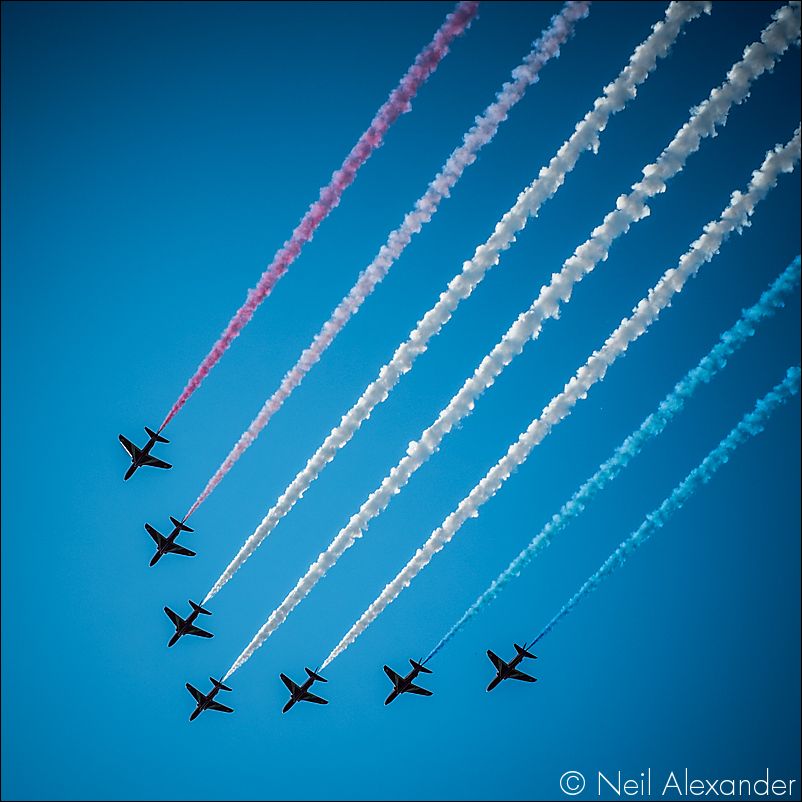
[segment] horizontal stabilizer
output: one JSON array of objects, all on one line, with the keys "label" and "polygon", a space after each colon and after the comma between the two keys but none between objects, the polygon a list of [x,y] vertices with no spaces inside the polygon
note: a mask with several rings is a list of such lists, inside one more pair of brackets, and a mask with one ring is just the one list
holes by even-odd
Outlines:
[{"label": "horizontal stabilizer", "polygon": [[409,661],[413,668],[414,668],[420,672],[430,674],[433,672],[429,669],[428,669],[422,664],[411,659]]},{"label": "horizontal stabilizer", "polygon": [[308,676],[316,681],[326,683],[327,681],[326,679],[314,672],[308,668],[304,668]]},{"label": "horizontal stabilizer", "polygon": [[528,658],[537,659],[536,655],[529,652],[526,647],[522,647],[517,644],[514,644],[514,649],[515,647],[517,653],[522,656]]},{"label": "horizontal stabilizer", "polygon": [[156,432],[152,431],[149,427],[144,427],[146,432],[150,438],[154,439],[156,442],[165,443],[169,443],[169,441]]},{"label": "horizontal stabilizer", "polygon": [[233,690],[231,688],[223,684],[222,681],[214,679],[213,677],[209,677],[210,680],[214,686],[222,690],[229,691]]},{"label": "horizontal stabilizer", "polygon": [[189,604],[193,610],[201,614],[208,615],[212,615],[212,613],[206,609],[202,608],[202,606],[195,603],[191,600],[187,600]]},{"label": "horizontal stabilizer", "polygon": [[193,532],[194,530],[187,526],[181,521],[178,520],[172,516],[170,516],[170,520],[176,528],[177,528],[181,531],[188,532]]}]

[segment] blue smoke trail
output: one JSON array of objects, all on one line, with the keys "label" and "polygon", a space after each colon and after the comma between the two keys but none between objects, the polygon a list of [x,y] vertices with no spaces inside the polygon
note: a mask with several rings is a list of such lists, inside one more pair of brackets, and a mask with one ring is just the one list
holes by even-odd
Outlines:
[{"label": "blue smoke trail", "polygon": [[631,554],[668,521],[672,514],[680,509],[696,490],[709,481],[720,467],[726,463],[737,447],[761,432],[773,412],[799,392],[801,369],[797,366],[788,369],[785,379],[759,400],[752,411],[746,414],[740,422],[672,492],[657,509],[649,514],[639,528],[626,539],[619,546],[549,622],[531,643],[535,644],[552,631],[557,624],[572,611],[583,598],[598,587],[602,581],[624,563]]},{"label": "blue smoke trail", "polygon": [[800,282],[800,259],[798,255],[762,295],[757,303],[745,310],[736,324],[721,335],[718,342],[704,358],[675,385],[673,389],[660,404],[656,412],[649,415],[635,432],[628,436],[615,451],[560,509],[530,543],[472,604],[428,655],[427,661],[435,655],[477,614],[498,596],[512,579],[516,578],[538,553],[550,543],[552,538],[583,512],[589,501],[619,474],[650,440],[658,436],[681,410],[701,384],[710,382],[719,371],[725,367],[729,358],[753,336],[758,325],[783,307],[786,298]]}]

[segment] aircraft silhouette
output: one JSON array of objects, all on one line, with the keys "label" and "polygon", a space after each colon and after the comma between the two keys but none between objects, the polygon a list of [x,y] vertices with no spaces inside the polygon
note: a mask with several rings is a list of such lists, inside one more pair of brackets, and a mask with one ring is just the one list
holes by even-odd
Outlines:
[{"label": "aircraft silhouette", "polygon": [[193,625],[199,614],[211,615],[210,611],[204,609],[199,605],[190,600],[189,601],[192,611],[186,619],[182,618],[168,607],[164,606],[164,611],[175,626],[175,632],[168,644],[168,647],[172,647],[183,635],[193,635],[205,638],[210,638],[214,635]]},{"label": "aircraft silhouette", "polygon": [[393,684],[393,689],[385,701],[385,705],[389,704],[402,693],[411,693],[424,696],[431,696],[432,692],[414,684],[416,677],[421,673],[432,674],[431,670],[426,668],[420,663],[410,659],[412,670],[404,677],[402,677],[386,665],[384,665],[384,671],[390,679]]},{"label": "aircraft silhouette", "polygon": [[192,532],[195,531],[170,515],[170,520],[174,526],[173,530],[169,536],[165,537],[148,523],[144,525],[146,530],[157,546],[157,550],[151,560],[149,565],[152,567],[159,561],[164,554],[173,553],[185,556],[195,556],[196,553],[175,543],[175,539],[180,532]]},{"label": "aircraft silhouette", "polygon": [[508,663],[503,660],[491,651],[487,649],[487,654],[497,671],[496,675],[489,684],[486,690],[491,691],[502,681],[506,679],[514,679],[529,682],[537,682],[536,678],[518,670],[517,667],[524,658],[529,658],[536,659],[535,655],[531,653],[524,647],[514,644],[516,651],[516,656]]},{"label": "aircraft silhouette", "polygon": [[146,445],[141,449],[135,445],[122,434],[118,435],[119,440],[131,458],[132,463],[124,475],[124,480],[127,481],[141,466],[150,466],[165,469],[170,469],[172,465],[150,455],[150,452],[155,443],[169,443],[169,441],[147,427],[144,428],[150,439]]},{"label": "aircraft silhouette", "polygon": [[190,721],[194,720],[200,713],[207,709],[230,713],[234,710],[213,700],[219,690],[231,691],[232,689],[223,684],[222,681],[210,677],[213,687],[208,694],[205,695],[189,683],[186,683],[186,687],[196,701],[197,706],[189,718]]},{"label": "aircraft silhouette", "polygon": [[328,704],[328,701],[308,691],[316,680],[324,683],[328,681],[308,668],[304,668],[309,678],[303,684],[299,686],[283,673],[280,674],[280,678],[290,692],[290,698],[282,710],[284,714],[293,707],[297,702],[302,701],[310,702],[323,705]]}]

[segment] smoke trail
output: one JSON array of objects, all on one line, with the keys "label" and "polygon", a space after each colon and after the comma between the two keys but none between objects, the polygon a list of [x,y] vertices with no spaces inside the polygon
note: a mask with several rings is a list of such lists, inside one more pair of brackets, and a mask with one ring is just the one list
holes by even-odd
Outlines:
[{"label": "smoke trail", "polygon": [[[274,611],[231,670],[235,670],[261,645],[336,561],[360,537],[372,518],[379,514],[434,451],[453,426],[472,411],[476,400],[523,348],[527,341],[538,336],[543,320],[557,315],[561,300],[569,300],[573,286],[606,257],[611,243],[649,213],[645,200],[665,190],[665,182],[683,169],[687,157],[698,149],[702,138],[714,134],[717,124],[723,124],[733,103],[746,99],[752,80],[774,64],[778,52],[784,52],[792,39],[799,38],[799,9],[786,7],[775,14],[775,21],[764,30],[761,41],[746,49],[743,60],[730,69],[727,81],[696,109],[655,163],[644,168],[644,179],[635,185],[630,195],[618,197],[616,208],[575,252],[527,310],[517,320],[417,442],[410,443],[405,457],[395,466]],[[722,241],[734,228],[744,225],[756,204],[776,181],[777,173],[792,168],[799,155],[799,131],[790,144],[769,154],[761,168],[753,176],[747,196],[734,193],[730,206],[718,223],[710,224],[674,275],[664,277],[665,287],[659,285],[654,291],[669,298],[690,274],[698,269],[697,257],[711,258]],[[432,537],[429,543],[385,590],[345,639],[356,637],[460,527],[450,528],[463,513],[461,508]],[[662,307],[651,295],[625,329],[616,331],[602,353],[613,361],[629,342],[642,333]],[[606,367],[597,375],[600,358],[596,355],[577,379],[578,383],[596,374],[595,381],[602,377]],[[559,402],[567,407],[555,421],[565,416],[581,394],[567,397]],[[512,451],[529,453],[535,442],[527,447],[519,443]],[[473,491],[481,497],[486,490],[482,483]],[[348,645],[339,645],[329,660]],[[473,495],[463,502],[470,507],[474,501]],[[560,410],[548,410],[552,416]]]},{"label": "smoke trail", "polygon": [[581,587],[541,631],[530,645],[535,644],[553,630],[557,623],[569,614],[582,599],[598,587],[604,579],[625,563],[631,554],[668,521],[700,487],[709,482],[719,468],[727,462],[734,451],[742,444],[763,431],[768,420],[773,412],[798,393],[800,381],[800,367],[793,367],[788,369],[785,379],[758,401],[753,411],[749,412],[740,422],[672,492],[657,509],[649,514],[639,528],[623,541],[601,566]]},{"label": "smoke trail", "polygon": [[595,102],[593,108],[575,128],[574,132],[501,220],[488,240],[477,248],[472,259],[464,263],[461,273],[454,277],[435,305],[427,312],[406,341],[397,348],[393,357],[380,371],[377,379],[368,386],[358,401],[344,416],[288,487],[207,594],[206,601],[210,600],[234,574],[300,498],[339,449],[345,445],[378,404],[385,400],[402,375],[410,370],[416,358],[426,350],[429,342],[449,320],[459,303],[471,294],[489,270],[499,262],[501,252],[514,242],[516,234],[525,227],[530,216],[535,216],[544,202],[554,195],[586,149],[598,150],[600,133],[604,130],[610,117],[622,109],[636,96],[637,88],[655,68],[657,59],[667,54],[681,26],[680,20],[689,19],[708,7],[706,3],[672,3],[667,12],[665,21],[654,26],[652,34],[634,52],[627,66]]},{"label": "smoke trail", "polygon": [[[374,259],[360,275],[351,290],[342,300],[309,346],[302,353],[298,361],[284,377],[280,386],[266,402],[256,417],[237,442],[190,509],[185,519],[190,517],[207,498],[240,457],[254,441],[309,371],[320,359],[325,351],[374,289],[384,278],[411,240],[434,215],[443,199],[447,198],[466,168],[474,162],[479,151],[494,138],[499,126],[507,117],[509,111],[524,95],[528,87],[539,79],[540,69],[552,58],[559,55],[560,47],[572,33],[575,22],[587,16],[589,9],[589,2],[566,2],[561,12],[553,17],[549,26],[532,46],[532,50],[512,73],[512,81],[504,83],[494,102],[487,107],[464,136],[462,144],[453,152],[398,228],[392,231]],[[675,25],[677,33],[689,14],[697,17],[701,10],[693,8],[678,16],[681,20]]]},{"label": "smoke trail", "polygon": [[246,301],[235,314],[209,353],[203,360],[160,426],[159,432],[163,430],[191,396],[251,318],[258,307],[299,254],[304,244],[310,240],[318,226],[338,203],[344,191],[353,181],[359,169],[382,143],[386,133],[399,116],[411,109],[411,102],[421,86],[436,69],[442,59],[447,55],[451,42],[468,28],[478,10],[478,2],[467,2],[458,3],[454,12],[449,14],[429,45],[422,51],[379,111],[327,185],[321,189],[318,200],[311,205],[289,239],[276,254],[254,289],[249,291]]},{"label": "smoke trail", "polygon": [[700,362],[683,377],[659,405],[657,411],[648,416],[643,422],[572,496],[509,565],[471,605],[431,651],[424,662],[432,658],[476,615],[497,598],[511,580],[515,578],[555,536],[583,512],[588,502],[619,474],[650,440],[658,436],[682,409],[701,384],[710,382],[718,372],[725,367],[730,357],[754,335],[757,326],[784,306],[786,298],[800,283],[800,259],[798,255],[785,270],[762,295],[758,302],[744,312],[736,324],[721,335],[717,343]]},{"label": "smoke trail", "polygon": [[593,353],[560,393],[552,399],[542,412],[519,437],[517,441],[434,532],[408,563],[387,586],[335,648],[321,666],[321,671],[357,638],[449,541],[469,518],[478,516],[479,508],[494,495],[514,470],[524,462],[532,451],[550,432],[552,428],[569,415],[578,401],[586,397],[591,387],[604,378],[608,368],[646,331],[689,278],[695,275],[701,266],[715,256],[724,240],[735,230],[739,231],[747,225],[756,205],[776,183],[779,174],[793,170],[800,156],[800,128],[790,142],[769,152],[760,168],[754,172],[747,193],[734,192],[719,220],[705,225],[703,234],[680,260],[677,267],[669,269],[635,308],[631,317],[622,321],[600,350]]}]

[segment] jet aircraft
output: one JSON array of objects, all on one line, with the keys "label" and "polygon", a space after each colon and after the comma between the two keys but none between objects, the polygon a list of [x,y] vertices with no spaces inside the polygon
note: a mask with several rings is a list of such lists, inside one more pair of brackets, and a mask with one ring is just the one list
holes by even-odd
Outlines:
[{"label": "jet aircraft", "polygon": [[189,718],[190,721],[194,720],[200,713],[207,709],[230,713],[234,710],[213,700],[220,690],[229,691],[233,690],[220,681],[210,677],[213,687],[208,694],[205,695],[189,683],[186,683],[186,687],[196,701],[197,706]]},{"label": "jet aircraft", "polygon": [[210,611],[206,610],[191,600],[188,601],[192,611],[186,619],[182,618],[168,607],[164,606],[164,611],[175,626],[175,632],[168,644],[168,647],[172,647],[183,635],[193,635],[205,638],[212,638],[213,634],[198,627],[193,624],[199,614],[211,615]]},{"label": "jet aircraft", "polygon": [[196,553],[175,543],[175,539],[180,532],[192,532],[195,531],[170,515],[170,519],[174,526],[173,530],[169,536],[165,537],[148,523],[144,525],[146,530],[157,546],[157,550],[151,560],[149,565],[152,567],[159,561],[164,554],[173,553],[185,556],[195,556]]},{"label": "jet aircraft", "polygon": [[316,680],[324,683],[328,681],[308,668],[304,668],[309,678],[303,684],[299,686],[283,673],[280,674],[280,678],[290,692],[290,698],[282,710],[284,714],[293,707],[297,702],[302,701],[310,702],[323,705],[328,704],[328,701],[308,691]]},{"label": "jet aircraft", "polygon": [[167,439],[161,436],[147,427],[144,428],[150,439],[141,450],[123,435],[118,435],[120,442],[130,456],[132,464],[128,469],[124,476],[124,480],[128,480],[136,471],[139,467],[146,466],[150,466],[165,469],[170,469],[172,465],[150,455],[150,452],[155,443],[170,443]]},{"label": "jet aircraft", "polygon": [[424,696],[431,696],[432,692],[414,684],[414,681],[420,673],[432,674],[432,670],[426,668],[420,663],[410,659],[412,670],[403,678],[386,665],[383,667],[385,672],[393,684],[393,689],[383,704],[388,705],[399,695],[408,692]]},{"label": "jet aircraft", "polygon": [[524,658],[529,658],[536,659],[536,655],[529,652],[526,647],[522,647],[515,643],[516,655],[508,664],[491,651],[487,649],[487,654],[496,669],[497,673],[486,689],[488,692],[494,689],[502,680],[509,679],[514,679],[529,682],[537,682],[536,678],[518,670],[517,667]]}]

